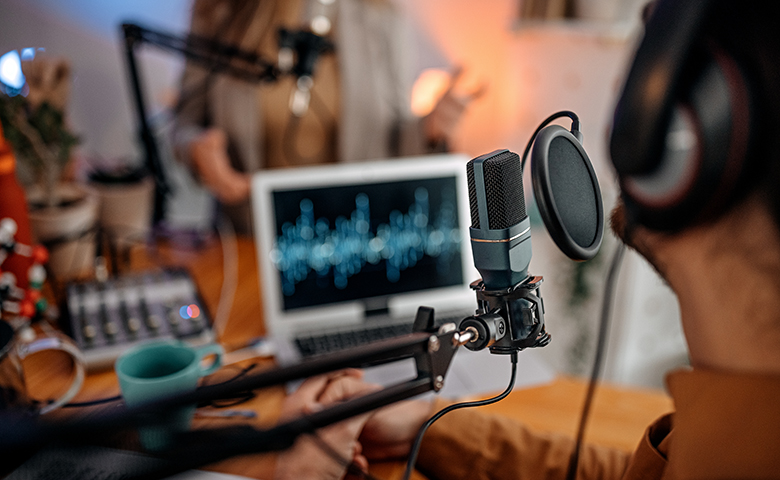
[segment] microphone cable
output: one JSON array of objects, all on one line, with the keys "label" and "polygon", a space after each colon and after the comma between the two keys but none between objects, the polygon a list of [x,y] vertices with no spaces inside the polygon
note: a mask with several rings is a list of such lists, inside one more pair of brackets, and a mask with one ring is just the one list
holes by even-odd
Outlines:
[{"label": "microphone cable", "polygon": [[483,406],[495,403],[506,397],[512,390],[514,386],[516,378],[518,353],[515,351],[510,354],[512,366],[511,371],[511,375],[508,387],[503,392],[496,396],[483,400],[457,403],[444,408],[435,414],[427,421],[422,426],[418,432],[411,448],[409,457],[405,471],[402,480],[409,480],[417,458],[420,449],[423,436],[429,427],[436,421],[444,415],[454,410],[462,408]]},{"label": "microphone cable", "polygon": [[585,430],[600,372],[607,340],[614,294],[616,291],[618,275],[626,247],[624,243],[620,242],[612,257],[606,281],[600,320],[596,351],[589,383],[580,419],[575,445],[570,458],[566,479],[575,480]]},{"label": "microphone cable", "polygon": [[573,111],[559,111],[549,116],[539,125],[531,136],[527,144],[522,157],[521,166],[521,172],[524,172],[524,170],[528,155],[535,140],[540,131],[553,121],[559,118],[566,117],[570,118],[572,121],[571,132],[579,132],[580,126],[580,122],[578,117]]},{"label": "microphone cable", "polygon": [[239,264],[238,241],[234,225],[231,219],[223,212],[219,212],[215,222],[215,228],[218,234],[222,251],[223,278],[217,307],[212,324],[212,329],[216,336],[216,343],[221,342],[230,319],[230,314],[235,303],[239,280]]},{"label": "microphone cable", "polygon": [[300,125],[302,118],[291,111],[288,116],[288,120],[284,130],[282,141],[282,147],[288,161],[303,163],[314,163],[325,155],[330,146],[331,138],[329,138],[327,127],[327,120],[330,118],[338,120],[333,112],[331,112],[313,88],[310,92],[310,104],[309,108],[313,113],[313,117],[317,122],[322,130],[323,140],[323,145],[318,148],[315,152],[309,155],[305,155],[300,152],[297,143],[300,137]]}]

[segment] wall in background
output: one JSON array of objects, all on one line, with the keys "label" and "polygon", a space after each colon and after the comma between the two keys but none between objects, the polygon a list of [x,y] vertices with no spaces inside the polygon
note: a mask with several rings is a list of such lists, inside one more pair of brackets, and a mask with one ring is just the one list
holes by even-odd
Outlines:
[{"label": "wall in background", "polygon": [[[136,114],[131,97],[120,28],[121,23],[128,21],[172,33],[183,33],[188,29],[190,0],[168,0],[164,1],[142,0],[107,2],[99,0],[75,0],[64,2],[53,0],[7,0],[0,3],[0,52],[27,47],[44,47],[47,55],[67,58],[72,64],[73,82],[68,117],[74,131],[80,136],[79,161],[84,167],[93,164],[140,164],[143,160],[142,145],[138,139]],[[183,60],[150,48],[139,50],[139,67],[145,87],[149,111],[153,113],[172,103],[183,64]],[[177,192],[168,206],[173,227],[202,229],[208,224],[213,208],[209,197],[180,165],[170,162],[171,180]]]},{"label": "wall in background", "polygon": [[471,104],[459,128],[453,147],[474,156],[508,146],[508,142],[516,135],[515,110],[518,100],[518,90],[511,75],[511,51],[514,40],[512,25],[516,14],[517,0],[491,0],[483,2],[468,0],[396,0],[411,18],[441,49],[445,56],[453,66],[460,65],[465,69],[463,80],[463,90],[468,91],[483,83],[488,86],[484,96]]},{"label": "wall in background", "polygon": [[[140,153],[136,143],[134,112],[131,108],[124,58],[120,40],[119,26],[123,21],[131,20],[175,31],[185,31],[188,20],[189,0],[169,0],[164,2],[148,0],[108,2],[97,0],[76,0],[65,2],[53,0],[6,0],[0,3],[0,51],[30,47],[45,47],[47,55],[67,58],[71,62],[74,80],[69,109],[69,117],[74,129],[82,138],[81,150],[87,155],[97,155],[109,157],[137,157]],[[153,77],[167,79],[178,75],[178,66],[151,55],[146,70],[155,72]]]}]

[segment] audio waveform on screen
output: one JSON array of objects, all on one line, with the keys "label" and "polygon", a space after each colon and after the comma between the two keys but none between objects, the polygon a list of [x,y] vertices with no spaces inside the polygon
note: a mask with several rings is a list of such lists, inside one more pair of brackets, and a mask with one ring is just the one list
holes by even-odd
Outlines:
[{"label": "audio waveform on screen", "polygon": [[460,255],[461,232],[458,227],[454,193],[451,199],[444,198],[433,220],[431,216],[428,189],[419,187],[414,193],[414,201],[405,213],[395,209],[390,213],[386,223],[379,223],[373,228],[368,195],[360,193],[355,196],[355,208],[348,217],[339,216],[332,225],[325,217],[315,218],[313,202],[305,197],[300,203],[300,214],[294,222],[284,223],[271,254],[271,258],[282,277],[282,293],[287,296],[295,294],[295,285],[305,280],[313,271],[321,278],[332,278],[333,285],[340,290],[346,288],[350,277],[371,266],[383,267],[388,281],[398,283],[402,271],[414,266],[426,255],[438,260],[440,265],[448,264],[453,255]]}]

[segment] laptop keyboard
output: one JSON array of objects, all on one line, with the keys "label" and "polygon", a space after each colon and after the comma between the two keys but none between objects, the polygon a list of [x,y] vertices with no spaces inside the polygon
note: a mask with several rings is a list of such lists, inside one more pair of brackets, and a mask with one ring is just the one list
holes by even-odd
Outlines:
[{"label": "laptop keyboard", "polygon": [[[337,351],[399,336],[412,333],[413,322],[374,326],[359,329],[308,336],[303,336],[296,338],[295,343],[303,358]],[[467,315],[451,315],[437,320],[437,324],[452,322],[457,324]]]},{"label": "laptop keyboard", "polygon": [[296,338],[296,344],[303,357],[305,357],[337,351],[347,348],[353,347],[406,334],[412,333],[412,323],[408,323],[355,330],[312,336],[302,337]]}]

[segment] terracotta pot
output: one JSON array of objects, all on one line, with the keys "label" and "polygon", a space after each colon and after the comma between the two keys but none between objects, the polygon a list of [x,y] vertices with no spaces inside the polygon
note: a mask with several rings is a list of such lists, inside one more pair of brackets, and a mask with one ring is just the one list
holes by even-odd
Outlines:
[{"label": "terracotta pot", "polygon": [[45,197],[43,190],[37,187],[30,188],[27,193],[31,228],[35,240],[48,248],[50,255],[48,269],[60,282],[89,276],[93,273],[97,243],[96,226],[98,211],[98,203],[96,197],[78,184],[64,183],[56,186],[55,190],[60,201],[57,207],[43,207]]}]

